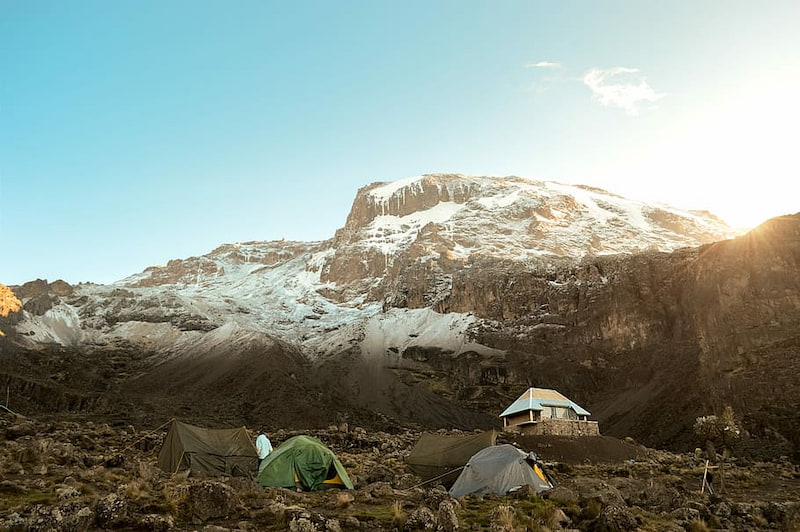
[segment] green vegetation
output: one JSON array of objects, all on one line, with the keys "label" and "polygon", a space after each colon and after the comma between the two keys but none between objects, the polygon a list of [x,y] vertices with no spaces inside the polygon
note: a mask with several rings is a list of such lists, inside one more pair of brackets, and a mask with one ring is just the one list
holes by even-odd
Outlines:
[{"label": "green vegetation", "polygon": [[[710,462],[718,464],[720,481],[719,489],[724,492],[725,472],[725,464],[730,457],[733,447],[741,436],[741,431],[737,422],[732,407],[726,405],[721,415],[702,416],[697,418],[694,425],[694,432],[699,438],[704,447],[707,457]],[[719,454],[716,449],[720,449]]]}]

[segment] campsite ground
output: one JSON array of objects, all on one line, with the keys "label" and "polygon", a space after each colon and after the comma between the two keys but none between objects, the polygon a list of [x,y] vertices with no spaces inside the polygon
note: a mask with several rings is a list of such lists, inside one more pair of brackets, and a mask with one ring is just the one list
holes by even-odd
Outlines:
[{"label": "campsite ground", "polygon": [[[498,443],[514,439],[521,448],[539,453],[558,486],[540,496],[525,490],[506,496],[450,498],[442,487],[422,485],[403,460],[419,437],[419,432],[405,431],[394,434],[342,427],[306,432],[320,438],[337,453],[355,483],[356,489],[309,493],[260,486],[244,478],[194,478],[183,474],[169,475],[156,468],[156,458],[165,430],[149,433],[127,425],[114,426],[85,420],[34,420],[0,415],[0,530],[201,530],[212,532],[231,530],[561,530],[566,529],[589,530],[800,530],[800,468],[786,461],[764,462],[733,460],[726,471],[724,491],[715,497],[699,491],[705,462],[702,457],[655,450],[612,438],[514,438],[501,434]],[[269,434],[275,445],[300,432],[278,431]],[[717,473],[717,490],[723,489]]]}]

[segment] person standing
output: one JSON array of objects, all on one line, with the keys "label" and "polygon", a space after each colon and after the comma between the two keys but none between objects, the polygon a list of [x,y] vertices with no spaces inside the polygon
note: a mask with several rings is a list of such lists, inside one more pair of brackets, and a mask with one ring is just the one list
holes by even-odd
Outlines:
[{"label": "person standing", "polygon": [[259,474],[265,465],[264,459],[272,452],[273,448],[269,439],[266,435],[262,433],[256,439],[255,447],[260,461],[259,470]]}]

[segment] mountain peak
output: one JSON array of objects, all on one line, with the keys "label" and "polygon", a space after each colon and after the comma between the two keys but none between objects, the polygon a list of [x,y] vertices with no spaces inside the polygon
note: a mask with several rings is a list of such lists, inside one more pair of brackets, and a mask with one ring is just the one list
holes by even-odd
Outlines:
[{"label": "mountain peak", "polygon": [[470,176],[458,174],[429,174],[388,182],[375,182],[359,190],[345,226],[337,232],[334,241],[335,252],[329,260],[327,280],[347,283],[357,278],[381,276],[402,254],[420,260],[454,259],[465,262],[473,255],[519,260],[546,257],[579,259],[585,256],[631,253],[647,250],[670,251],[730,238],[735,233],[727,224],[709,213],[686,211],[663,205],[653,205],[629,199],[595,187],[534,180],[515,176],[502,177]]}]

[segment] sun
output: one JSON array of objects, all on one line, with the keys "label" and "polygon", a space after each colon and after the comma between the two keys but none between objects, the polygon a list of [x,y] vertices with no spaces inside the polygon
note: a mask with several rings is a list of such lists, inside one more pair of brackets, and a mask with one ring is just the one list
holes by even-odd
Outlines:
[{"label": "sun", "polygon": [[704,166],[710,170],[715,167],[722,171],[724,185],[718,189],[717,203],[725,209],[718,214],[734,226],[753,227],[772,217],[800,210],[797,204],[800,193],[800,168],[796,154],[796,141],[800,119],[800,108],[796,92],[783,85],[754,92],[726,107],[700,130],[701,138],[694,137],[699,143],[695,156],[704,158]]}]

